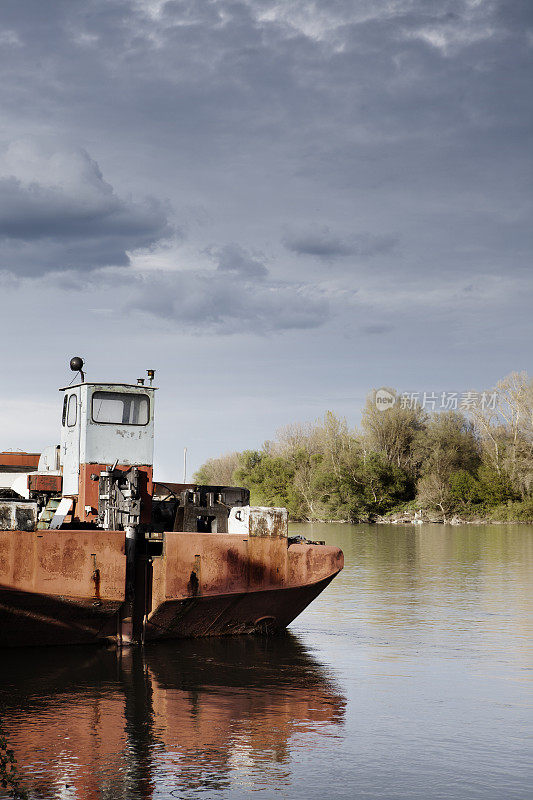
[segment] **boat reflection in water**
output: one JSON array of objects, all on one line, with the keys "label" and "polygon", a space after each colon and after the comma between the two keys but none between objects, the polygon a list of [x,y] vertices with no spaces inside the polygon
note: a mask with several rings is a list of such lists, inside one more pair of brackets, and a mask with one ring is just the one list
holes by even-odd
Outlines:
[{"label": "boat reflection in water", "polygon": [[234,789],[238,794],[290,781],[291,741],[296,734],[314,737],[343,721],[345,700],[321,667],[291,633],[269,639],[243,637],[214,640],[193,640],[114,651],[56,648],[10,652],[3,668],[4,682],[0,691],[4,730],[14,748],[26,788],[37,798],[79,800],[188,796],[189,790],[203,791],[211,796]]}]

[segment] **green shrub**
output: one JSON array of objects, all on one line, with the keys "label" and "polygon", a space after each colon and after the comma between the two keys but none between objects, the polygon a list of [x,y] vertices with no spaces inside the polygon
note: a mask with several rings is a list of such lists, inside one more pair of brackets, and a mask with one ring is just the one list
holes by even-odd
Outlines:
[{"label": "green shrub", "polygon": [[533,523],[533,498],[522,501],[510,501],[506,504],[499,505],[491,509],[489,513],[491,519],[498,522],[514,522]]}]

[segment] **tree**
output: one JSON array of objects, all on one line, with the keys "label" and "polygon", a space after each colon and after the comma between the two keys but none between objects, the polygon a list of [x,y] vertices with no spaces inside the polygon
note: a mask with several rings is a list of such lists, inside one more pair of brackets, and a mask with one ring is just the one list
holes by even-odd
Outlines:
[{"label": "tree", "polygon": [[320,447],[318,441],[319,436],[320,420],[313,423],[293,423],[283,427],[276,432],[276,438],[275,442],[269,442],[269,452],[273,455],[278,455],[290,458],[296,454],[306,451],[310,454],[320,452]]},{"label": "tree", "polygon": [[240,465],[239,453],[233,452],[217,458],[208,459],[193,476],[193,480],[199,484],[208,485],[229,486],[233,485],[233,478],[235,471]]},{"label": "tree", "polygon": [[413,447],[413,456],[422,475],[433,473],[438,475],[442,480],[446,480],[452,472],[459,470],[475,473],[480,463],[480,449],[473,425],[464,415],[456,411],[445,411],[431,416],[424,429],[418,432]]},{"label": "tree", "polygon": [[252,504],[287,508],[290,514],[300,519],[302,515],[302,499],[294,486],[295,466],[285,458],[258,451],[244,451],[240,457],[240,465],[235,474],[236,481],[241,485],[250,489]]},{"label": "tree", "polygon": [[533,491],[533,379],[529,379],[525,372],[519,373],[514,372],[497,383],[498,400],[497,409],[500,416],[504,421],[508,432],[508,444],[505,450],[503,460],[503,468],[510,478],[513,485],[524,499],[531,496]]},{"label": "tree", "polygon": [[253,503],[287,506],[292,516],[298,519],[363,519],[381,514],[417,497],[418,503],[439,510],[445,515],[455,508],[488,508],[516,500],[527,501],[533,494],[533,381],[524,373],[513,373],[498,383],[498,402],[494,405],[486,392],[480,406],[469,410],[469,417],[456,411],[428,414],[419,407],[405,408],[397,401],[383,412],[377,405],[374,392],[367,399],[363,414],[361,434],[350,429],[345,419],[329,411],[319,421],[289,425],[279,431],[274,441],[265,442],[261,450],[251,450],[208,460],[194,476],[197,481],[218,484],[237,483],[250,488]]},{"label": "tree", "polygon": [[295,453],[297,465],[294,475],[294,487],[296,492],[301,496],[302,504],[302,512],[304,517],[311,520],[323,518],[324,512],[323,505],[318,491],[319,475],[320,466],[324,457],[320,454],[309,455],[305,450],[300,450],[300,457]]},{"label": "tree", "polygon": [[445,518],[458,502],[473,493],[476,472],[480,462],[479,446],[472,423],[460,413],[453,410],[432,415],[423,431],[418,435],[414,451],[421,475],[417,488],[417,501],[420,506],[439,509]]},{"label": "tree", "polygon": [[484,499],[484,495],[483,488],[479,480],[471,473],[464,469],[460,469],[451,473],[448,479],[448,485],[450,489],[450,495],[457,505],[461,505],[464,508],[470,508],[473,506],[480,505]]},{"label": "tree", "polygon": [[371,453],[353,465],[352,470],[347,470],[346,479],[350,487],[353,500],[353,517],[358,518],[370,515],[383,514],[389,511],[397,505],[412,498],[414,489],[412,480],[407,471],[396,465],[387,462],[381,454]]},{"label": "tree", "polygon": [[[367,449],[373,452],[381,453],[389,463],[410,471],[414,471],[413,448],[417,435],[424,427],[427,416],[419,406],[412,408],[402,408],[398,400],[390,407],[385,410],[378,409],[375,400],[375,391],[368,396],[362,415],[362,425],[364,433],[364,443]],[[396,396],[396,391],[389,389],[390,393]]]},{"label": "tree", "polygon": [[514,487],[509,477],[503,469],[499,474],[490,464],[482,464],[478,471],[478,480],[480,496],[487,507],[495,506],[520,499],[520,495]]},{"label": "tree", "polygon": [[455,501],[448,480],[444,479],[436,473],[429,473],[421,478],[418,483],[417,490],[417,502],[420,507],[440,510],[445,521],[448,513],[453,509]]},{"label": "tree", "polygon": [[[524,372],[513,372],[498,382],[493,391],[483,393],[484,403],[469,409],[470,414],[483,448],[483,461],[504,483],[510,481],[516,494],[526,499],[533,495],[533,380]],[[491,402],[492,397],[496,397],[496,402]]]}]

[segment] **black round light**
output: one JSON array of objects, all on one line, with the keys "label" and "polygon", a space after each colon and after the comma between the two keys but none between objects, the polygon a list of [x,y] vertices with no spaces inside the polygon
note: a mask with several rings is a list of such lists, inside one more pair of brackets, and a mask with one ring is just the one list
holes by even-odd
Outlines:
[{"label": "black round light", "polygon": [[81,371],[84,363],[82,358],[78,356],[74,357],[70,360],[70,367],[72,371]]}]

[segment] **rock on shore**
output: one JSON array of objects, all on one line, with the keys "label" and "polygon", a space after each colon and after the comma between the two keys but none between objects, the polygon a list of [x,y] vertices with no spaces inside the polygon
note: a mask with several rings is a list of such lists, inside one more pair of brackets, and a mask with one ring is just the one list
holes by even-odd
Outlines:
[{"label": "rock on shore", "polygon": [[449,517],[445,517],[434,512],[407,510],[408,511],[394,512],[389,515],[377,517],[375,521],[378,524],[422,524],[430,523],[435,524],[449,524],[453,525],[466,524],[482,524],[488,522],[488,520],[479,518],[465,519],[455,514]]}]

